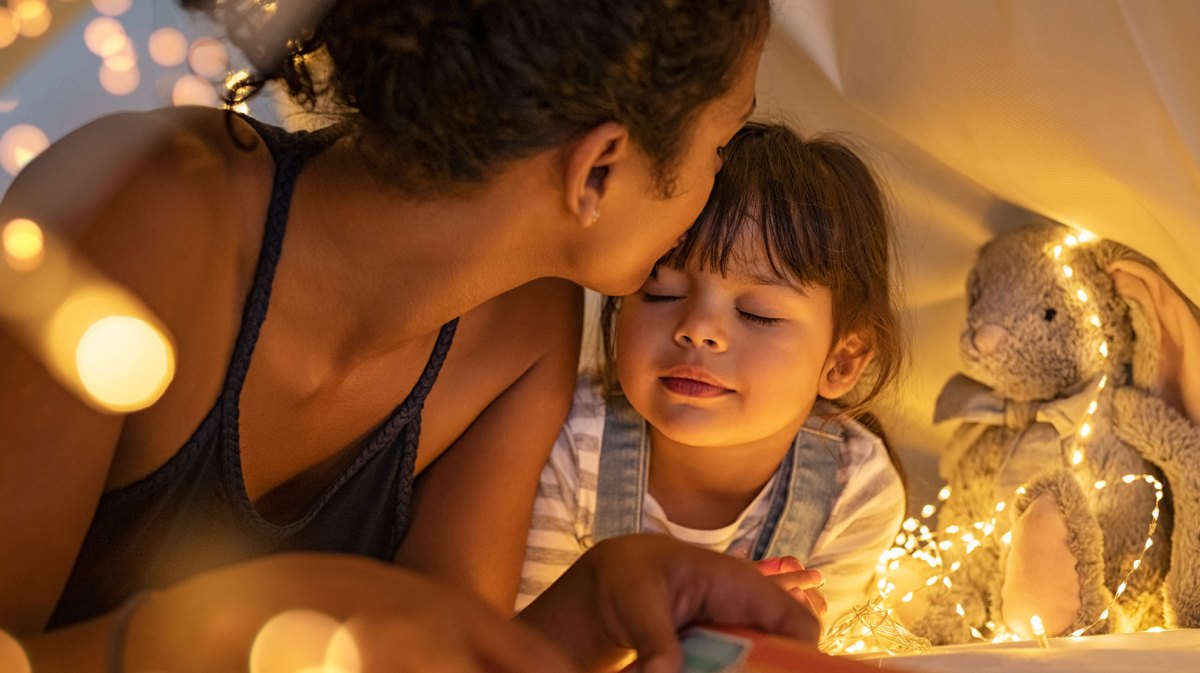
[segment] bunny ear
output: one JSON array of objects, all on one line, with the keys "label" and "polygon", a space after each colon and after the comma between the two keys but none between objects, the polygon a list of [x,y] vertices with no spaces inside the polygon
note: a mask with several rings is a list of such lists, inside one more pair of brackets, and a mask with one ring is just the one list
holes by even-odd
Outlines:
[{"label": "bunny ear", "polygon": [[1192,306],[1159,272],[1140,262],[1124,260],[1112,263],[1107,268],[1117,291],[1127,302],[1136,336],[1134,348],[1134,384],[1151,392],[1191,419],[1192,423],[1200,426],[1200,324]]}]

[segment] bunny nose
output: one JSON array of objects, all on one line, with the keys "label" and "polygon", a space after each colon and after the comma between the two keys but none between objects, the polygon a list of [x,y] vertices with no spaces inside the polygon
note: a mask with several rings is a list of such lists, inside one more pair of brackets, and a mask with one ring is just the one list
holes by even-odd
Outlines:
[{"label": "bunny nose", "polygon": [[999,351],[1005,346],[1008,337],[1008,333],[1004,328],[994,324],[986,324],[977,329],[972,339],[974,345],[979,352],[984,355],[991,355]]}]

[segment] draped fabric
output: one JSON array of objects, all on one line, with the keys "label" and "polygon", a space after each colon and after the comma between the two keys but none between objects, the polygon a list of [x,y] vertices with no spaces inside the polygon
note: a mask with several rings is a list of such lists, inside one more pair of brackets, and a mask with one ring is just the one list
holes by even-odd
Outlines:
[{"label": "draped fabric", "polygon": [[933,425],[931,415],[939,386],[958,370],[957,337],[966,313],[963,287],[977,247],[993,236],[1040,215],[1125,243],[1157,262],[1190,301],[1200,300],[1200,39],[1200,3],[1187,1],[1087,0],[924,0],[917,2],[878,0],[780,0],[759,77],[758,108],[769,115],[783,115],[805,132],[833,131],[858,141],[885,181],[898,224],[901,266],[906,280],[904,300],[913,344],[912,368],[894,411],[881,410],[911,470],[910,503],[928,502],[938,483],[933,465],[955,424]]}]

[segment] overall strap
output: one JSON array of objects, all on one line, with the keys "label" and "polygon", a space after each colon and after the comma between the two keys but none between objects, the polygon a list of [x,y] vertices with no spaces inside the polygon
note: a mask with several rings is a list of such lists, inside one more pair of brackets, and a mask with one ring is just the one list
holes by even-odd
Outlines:
[{"label": "overall strap", "polygon": [[762,530],[752,550],[753,560],[788,555],[795,556],[803,562],[807,560],[831,513],[833,501],[839,490],[837,481],[839,452],[845,436],[830,431],[840,430],[840,425],[813,413],[796,437],[788,454],[781,464],[770,496],[768,513]]},{"label": "overall strap", "polygon": [[606,404],[604,428],[600,452],[593,540],[597,542],[610,537],[640,532],[642,510],[648,475],[649,456],[645,421],[632,407],[624,396],[617,394]]}]

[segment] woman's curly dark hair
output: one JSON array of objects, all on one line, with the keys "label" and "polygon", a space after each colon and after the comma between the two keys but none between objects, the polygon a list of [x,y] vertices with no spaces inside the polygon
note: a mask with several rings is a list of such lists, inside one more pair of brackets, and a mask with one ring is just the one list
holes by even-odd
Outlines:
[{"label": "woman's curly dark hair", "polygon": [[[728,91],[748,46],[764,36],[769,23],[770,0],[338,0],[309,32],[290,36],[281,63],[264,63],[260,30],[250,29],[262,3],[251,0],[179,0],[185,8],[203,10],[227,27],[232,41],[262,70],[256,80],[281,79],[295,99],[310,108],[323,99],[345,108],[357,127],[361,147],[386,170],[390,180],[415,193],[437,193],[484,181],[505,163],[569,141],[610,120],[621,124],[652,161],[661,194],[671,194],[675,166],[685,136],[703,105]],[[326,79],[313,66],[327,53],[331,71]]]}]

